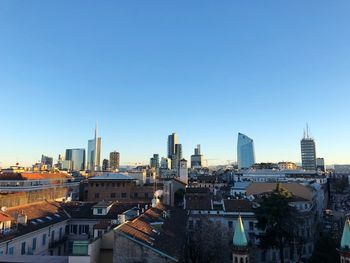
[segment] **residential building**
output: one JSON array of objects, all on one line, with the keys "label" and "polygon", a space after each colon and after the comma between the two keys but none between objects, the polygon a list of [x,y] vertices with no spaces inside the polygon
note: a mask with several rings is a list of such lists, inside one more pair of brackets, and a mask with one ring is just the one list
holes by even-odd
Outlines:
[{"label": "residential building", "polygon": [[77,149],[66,149],[65,160],[67,161],[71,161],[71,167],[73,171],[81,171],[85,170],[85,149],[79,148],[75,148]]},{"label": "residential building", "polygon": [[295,163],[291,162],[279,162],[278,164],[278,168],[281,170],[295,170],[297,169],[297,165]]},{"label": "residential building", "polygon": [[185,210],[166,206],[160,203],[155,203],[137,218],[133,220],[120,225],[115,229],[114,240],[113,263],[123,262],[123,263],[146,262],[168,263],[173,262],[183,262],[184,258],[184,249],[186,238],[186,222],[187,218]]},{"label": "residential building", "polygon": [[187,185],[188,183],[188,173],[187,160],[183,159],[181,159],[179,163],[179,170],[178,175],[179,173],[179,179]]},{"label": "residential building", "polygon": [[52,168],[53,166],[53,158],[51,157],[47,157],[49,156],[42,155],[41,158],[41,163],[42,165],[46,165],[48,168]]},{"label": "residential building", "polygon": [[119,169],[120,163],[120,153],[116,151],[110,153],[110,167],[111,171],[117,171],[115,170]]},{"label": "residential building", "polygon": [[254,163],[255,165],[255,159],[254,144],[253,139],[252,139],[245,135],[241,133],[238,133],[237,152],[238,169],[249,169]]},{"label": "residential building", "polygon": [[155,191],[163,188],[163,184],[149,184],[137,185],[137,180],[130,175],[126,175],[118,173],[108,173],[98,176],[90,177],[82,186],[83,200],[91,202],[110,201],[115,201],[117,200],[122,203],[131,202],[149,202],[152,198]]}]

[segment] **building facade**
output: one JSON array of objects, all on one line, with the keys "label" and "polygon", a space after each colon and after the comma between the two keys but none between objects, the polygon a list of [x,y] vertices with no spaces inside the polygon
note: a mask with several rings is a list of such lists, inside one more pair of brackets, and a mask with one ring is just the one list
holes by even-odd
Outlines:
[{"label": "building facade", "polygon": [[91,171],[96,171],[100,170],[100,161],[101,143],[101,139],[102,138],[98,137],[98,130],[96,125],[95,131],[95,135],[94,139],[89,140],[88,143],[88,154],[87,165],[87,169]]},{"label": "building facade", "polygon": [[254,143],[252,139],[245,135],[241,133],[238,133],[237,152],[238,169],[247,169],[251,167],[251,166],[255,164],[255,160]]},{"label": "building facade", "polygon": [[79,148],[81,149],[68,149],[66,150],[65,159],[67,161],[71,161],[72,163],[72,170],[75,171],[81,171],[85,170],[85,149]]}]

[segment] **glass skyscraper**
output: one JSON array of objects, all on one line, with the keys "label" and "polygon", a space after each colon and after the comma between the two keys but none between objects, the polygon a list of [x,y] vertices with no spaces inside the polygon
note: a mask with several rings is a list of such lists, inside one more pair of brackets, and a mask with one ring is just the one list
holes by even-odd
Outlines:
[{"label": "glass skyscraper", "polygon": [[81,171],[85,169],[85,149],[67,149],[66,151],[65,160],[73,161],[72,162],[72,170],[75,171]]},{"label": "glass skyscraper", "polygon": [[95,130],[95,135],[94,139],[89,140],[88,143],[88,154],[87,165],[87,169],[91,171],[99,171],[100,169],[100,159],[101,143],[101,139],[98,135],[97,124]]},{"label": "glass skyscraper", "polygon": [[237,152],[237,156],[238,168],[241,169],[247,169],[251,167],[251,166],[255,164],[255,162],[254,143],[252,139],[245,135],[241,133],[238,133]]}]

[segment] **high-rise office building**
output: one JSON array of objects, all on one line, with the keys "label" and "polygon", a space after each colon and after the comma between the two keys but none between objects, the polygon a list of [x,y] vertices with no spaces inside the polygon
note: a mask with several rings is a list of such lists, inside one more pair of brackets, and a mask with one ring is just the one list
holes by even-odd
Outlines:
[{"label": "high-rise office building", "polygon": [[182,144],[175,144],[175,152],[172,157],[172,163],[171,161],[172,166],[172,169],[178,169],[180,160],[182,159]]},{"label": "high-rise office building", "polygon": [[252,139],[245,135],[241,133],[238,133],[237,152],[237,156],[238,168],[241,169],[246,169],[250,168],[254,163],[255,165],[255,159],[254,144],[253,139]]},{"label": "high-rise office building", "polygon": [[168,136],[168,158],[173,158],[173,157],[175,154],[175,147],[177,146],[175,146],[178,142],[178,138],[176,133],[172,133],[172,134]]},{"label": "high-rise office building", "polygon": [[150,166],[153,168],[159,168],[159,154],[154,154],[152,158],[150,158]]},{"label": "high-rise office building", "polygon": [[103,159],[102,166],[102,171],[104,171],[104,172],[109,170],[109,160],[107,159]]},{"label": "high-rise office building", "polygon": [[196,148],[194,150],[194,155],[191,155],[191,168],[201,168],[203,164],[203,155],[201,155],[200,147],[199,143]]},{"label": "high-rise office building", "polygon": [[49,156],[42,155],[41,158],[41,165],[48,165],[46,166],[50,168],[53,167],[53,158],[51,157],[47,157]]},{"label": "high-rise office building", "polygon": [[325,163],[324,158],[316,158],[316,170],[319,171],[324,172],[326,171],[325,167]]},{"label": "high-rise office building", "polygon": [[316,170],[316,147],[314,139],[309,136],[309,131],[307,126],[306,131],[304,131],[304,136],[302,140],[301,141],[301,153],[302,165],[303,169],[308,170]]},{"label": "high-rise office building", "polygon": [[116,151],[110,153],[110,160],[109,158],[110,167],[111,171],[116,171],[114,170],[119,169],[120,163],[120,153]]},{"label": "high-rise office building", "polygon": [[160,167],[163,169],[171,169],[171,159],[169,158],[163,157],[162,156],[161,161]]},{"label": "high-rise office building", "polygon": [[102,138],[98,137],[98,133],[97,124],[95,130],[95,135],[94,139],[89,140],[88,143],[88,154],[87,165],[87,169],[91,171],[96,171],[100,170],[100,159],[101,143],[101,139]]},{"label": "high-rise office building", "polygon": [[79,148],[75,149],[66,149],[65,160],[69,160],[72,161],[72,170],[75,171],[81,171],[85,170],[85,149]]}]

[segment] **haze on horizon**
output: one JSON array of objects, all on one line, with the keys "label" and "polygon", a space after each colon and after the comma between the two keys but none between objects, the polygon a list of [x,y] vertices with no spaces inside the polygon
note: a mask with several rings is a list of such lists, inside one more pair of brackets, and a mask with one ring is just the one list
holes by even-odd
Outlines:
[{"label": "haze on horizon", "polygon": [[0,95],[1,99],[0,168],[17,163],[29,165],[39,160],[42,153],[56,158],[68,148],[87,148],[87,141],[93,137],[95,121],[99,122],[99,132],[102,138],[102,159],[108,157],[109,151],[120,151],[122,163],[148,162],[154,152],[166,156],[167,135],[176,132],[183,146],[184,156],[188,160],[196,144],[201,144],[202,151],[209,164],[224,163],[228,160],[236,160],[237,133],[241,132],[254,139],[257,162],[300,161],[300,141],[306,121],[316,142],[317,157],[325,157],[326,164],[350,163],[348,156],[350,125],[346,118],[350,112],[348,105],[350,94],[350,33],[349,1],[296,1],[290,2],[270,1],[220,1],[182,1],[120,2],[56,1],[0,1]]}]

